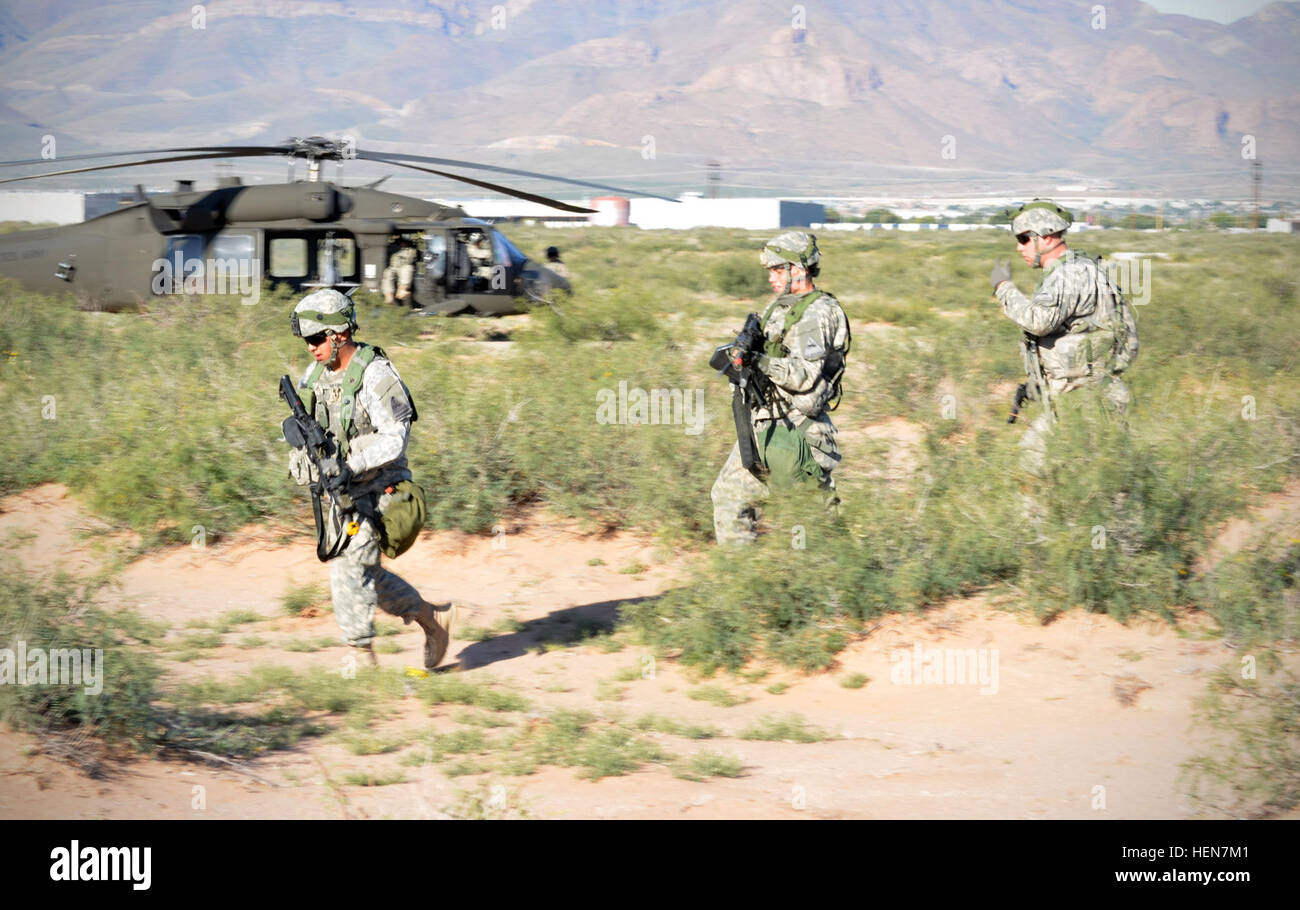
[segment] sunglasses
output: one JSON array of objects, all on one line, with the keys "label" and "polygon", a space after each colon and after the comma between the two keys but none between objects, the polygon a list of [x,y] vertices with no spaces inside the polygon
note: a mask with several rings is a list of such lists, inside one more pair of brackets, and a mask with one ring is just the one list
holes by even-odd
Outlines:
[{"label": "sunglasses", "polygon": [[1029,243],[1032,236],[1035,236],[1031,233],[1023,233],[1016,235],[1017,244],[1024,245]]},{"label": "sunglasses", "polygon": [[302,337],[308,346],[317,346],[325,342],[328,336],[326,332],[320,332],[313,335]]}]

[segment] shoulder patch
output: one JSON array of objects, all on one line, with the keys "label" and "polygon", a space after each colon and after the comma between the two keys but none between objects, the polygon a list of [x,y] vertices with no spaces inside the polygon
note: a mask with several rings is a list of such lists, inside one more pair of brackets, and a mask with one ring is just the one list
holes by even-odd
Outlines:
[{"label": "shoulder patch", "polygon": [[389,407],[394,419],[400,422],[408,420],[412,414],[411,406],[405,396],[392,395],[389,399]]}]

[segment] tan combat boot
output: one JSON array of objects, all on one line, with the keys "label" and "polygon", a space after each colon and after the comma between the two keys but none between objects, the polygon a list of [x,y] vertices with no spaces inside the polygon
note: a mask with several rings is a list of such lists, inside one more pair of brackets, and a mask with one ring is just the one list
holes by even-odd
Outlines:
[{"label": "tan combat boot", "polygon": [[426,636],[424,656],[425,668],[429,670],[436,668],[446,655],[450,641],[450,633],[457,611],[454,603],[437,606],[425,602],[420,609],[413,617],[415,621],[424,631]]},{"label": "tan combat boot", "polygon": [[369,666],[375,668],[379,666],[378,660],[371,643],[356,647],[363,652],[366,656],[366,660]]}]

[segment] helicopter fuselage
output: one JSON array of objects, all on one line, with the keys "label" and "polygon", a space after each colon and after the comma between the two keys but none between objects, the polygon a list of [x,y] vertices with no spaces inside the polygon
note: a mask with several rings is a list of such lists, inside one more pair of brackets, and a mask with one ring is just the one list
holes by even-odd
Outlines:
[{"label": "helicopter fuselage", "polygon": [[568,281],[520,253],[503,234],[486,222],[467,217],[462,209],[366,187],[344,188],[319,180],[268,186],[245,186],[232,181],[213,190],[157,194],[80,224],[0,235],[0,273],[14,278],[30,290],[49,293],[72,292],[86,308],[116,310],[142,306],[163,297],[203,293],[247,294],[267,281],[303,291],[325,286],[378,293],[401,240],[418,250],[406,302],[430,312],[496,315],[522,311],[524,301],[545,300],[550,293],[569,290]]}]

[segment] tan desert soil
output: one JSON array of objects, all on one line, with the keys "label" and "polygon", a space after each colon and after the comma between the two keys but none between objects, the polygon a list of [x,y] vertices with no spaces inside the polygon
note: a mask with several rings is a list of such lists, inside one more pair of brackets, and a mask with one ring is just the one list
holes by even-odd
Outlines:
[{"label": "tan desert soil", "polygon": [[[412,551],[390,565],[431,599],[461,604],[460,625],[487,628],[513,616],[525,628],[481,642],[454,640],[445,664],[472,681],[495,680],[520,690],[542,714],[561,707],[632,718],[648,713],[719,727],[724,736],[706,741],[650,733],[664,750],[683,756],[705,750],[739,757],[744,775],[696,782],[676,778],[661,765],[594,782],[578,779],[573,769],[547,768],[524,777],[445,776],[438,765],[407,769],[407,782],[371,788],[341,784],[347,772],[398,767],[394,755],[354,756],[333,737],[304,738],[297,747],[250,761],[247,774],[225,767],[149,759],[131,761],[108,779],[92,780],[33,750],[33,737],[5,729],[0,734],[0,816],[11,818],[231,818],[444,817],[461,791],[504,784],[511,800],[536,818],[1155,818],[1192,816],[1178,771],[1206,734],[1192,725],[1194,703],[1214,669],[1238,660],[1199,615],[1184,618],[1181,632],[1148,620],[1125,627],[1105,616],[1071,613],[1046,626],[979,595],[918,615],[891,615],[841,653],[836,668],[810,676],[776,667],[755,683],[727,676],[708,681],[748,700],[731,708],[691,699],[686,693],[701,682],[670,660],[651,661],[642,647],[607,653],[587,644],[543,652],[537,645],[539,628],[560,618],[610,621],[618,602],[660,594],[684,577],[692,554],[665,555],[649,541],[627,534],[591,536],[539,514],[520,529],[498,537],[426,532]],[[332,616],[285,617],[278,600],[287,587],[328,579],[306,535],[285,544],[255,527],[218,546],[166,548],[139,559],[120,573],[118,587],[102,595],[108,605],[129,605],[176,628],[241,607],[266,619],[237,629],[200,660],[169,664],[167,680],[233,677],[261,663],[337,669],[348,652],[341,645],[307,653],[284,650],[286,643],[336,634]],[[60,568],[85,576],[113,555],[94,546],[104,533],[59,486],[46,485],[0,502],[0,536],[33,575]],[[997,686],[891,680],[901,664],[890,660],[917,647],[996,651]],[[741,740],[738,731],[763,715],[796,713],[834,738],[809,744]],[[408,697],[380,733],[451,729],[458,706],[428,707]],[[412,625],[393,638],[403,650],[380,658],[387,667],[419,666],[422,636]],[[913,434],[882,426],[877,431],[903,445],[896,469],[904,469]],[[641,667],[649,677],[612,684],[615,673]],[[234,644],[249,633],[268,640],[265,647],[241,649]],[[860,689],[840,685],[852,673],[870,677]],[[206,789],[206,808],[192,808],[196,784]],[[638,563],[648,567],[641,575],[620,572]],[[780,695],[766,690],[778,681],[789,685]]]}]

